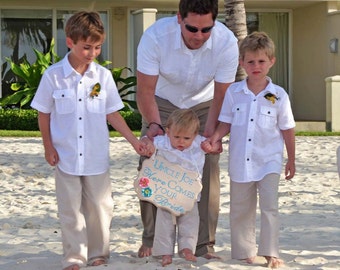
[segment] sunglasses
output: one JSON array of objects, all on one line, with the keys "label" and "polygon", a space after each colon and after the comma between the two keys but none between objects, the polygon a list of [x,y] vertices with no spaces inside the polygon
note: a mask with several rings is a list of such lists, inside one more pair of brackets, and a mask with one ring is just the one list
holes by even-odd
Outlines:
[{"label": "sunglasses", "polygon": [[190,24],[184,24],[186,29],[190,32],[193,33],[198,33],[196,32],[201,31],[203,33],[209,33],[212,29],[215,26],[213,25],[214,26],[205,27],[201,29],[198,29],[197,27],[189,25]]}]

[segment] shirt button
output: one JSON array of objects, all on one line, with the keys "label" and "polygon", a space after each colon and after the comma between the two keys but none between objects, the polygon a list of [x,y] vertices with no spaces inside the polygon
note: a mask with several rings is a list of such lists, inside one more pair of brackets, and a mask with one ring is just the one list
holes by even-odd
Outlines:
[{"label": "shirt button", "polygon": [[79,137],[81,140],[82,136],[82,135],[80,135]]},{"label": "shirt button", "polygon": [[247,158],[247,162],[248,161],[251,159]]},{"label": "shirt button", "polygon": [[82,156],[82,153],[80,153],[80,156]]},{"label": "shirt button", "polygon": [[252,139],[248,139],[249,143],[251,140]]},{"label": "shirt button", "polygon": [[82,117],[79,117],[79,120],[82,120]]},{"label": "shirt button", "polygon": [[83,101],[81,100],[83,99],[79,99],[79,102]]},{"label": "shirt button", "polygon": [[251,122],[255,120],[251,119],[250,119]]}]

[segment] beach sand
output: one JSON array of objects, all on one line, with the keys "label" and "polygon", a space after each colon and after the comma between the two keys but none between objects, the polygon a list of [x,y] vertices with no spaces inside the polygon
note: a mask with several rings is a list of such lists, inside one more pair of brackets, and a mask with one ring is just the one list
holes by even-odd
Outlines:
[{"label": "beach sand", "polygon": [[[0,137],[0,269],[21,270],[36,270],[43,269],[54,270],[61,269],[61,256],[62,252],[60,227],[58,217],[54,186],[54,169],[45,162],[41,138],[12,138]],[[285,262],[283,269],[340,269],[340,185],[336,162],[336,150],[340,143],[340,137],[296,137],[296,158],[297,172],[293,181],[286,181],[282,178],[279,189],[280,221],[280,256]],[[137,172],[138,156],[124,138],[111,138],[111,174],[114,203],[114,216],[111,228],[111,257],[108,265],[87,268],[85,269],[130,270],[150,270],[163,269],[159,260],[152,257],[139,259],[136,253],[141,243],[142,227],[140,217],[138,200],[133,188],[133,181]],[[199,257],[196,263],[188,263],[176,255],[172,264],[164,268],[169,270],[188,269],[264,269],[264,259],[259,257],[253,266],[230,258],[229,202],[229,180],[227,172],[227,150],[221,154],[221,192],[220,215],[216,238],[216,251],[221,260],[207,260]]]}]

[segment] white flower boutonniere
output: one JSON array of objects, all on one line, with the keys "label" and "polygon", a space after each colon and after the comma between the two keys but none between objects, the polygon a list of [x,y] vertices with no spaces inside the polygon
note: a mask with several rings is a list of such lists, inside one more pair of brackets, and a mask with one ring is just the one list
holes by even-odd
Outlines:
[{"label": "white flower boutonniere", "polygon": [[276,96],[277,95],[270,93],[268,93],[264,95],[264,99],[265,98],[270,101],[273,103],[271,104],[275,104],[276,101],[280,99]]},{"label": "white flower boutonniere", "polygon": [[101,86],[99,82],[97,83],[93,86],[91,91],[90,93],[90,97],[93,98],[96,96],[96,97],[100,94]]}]

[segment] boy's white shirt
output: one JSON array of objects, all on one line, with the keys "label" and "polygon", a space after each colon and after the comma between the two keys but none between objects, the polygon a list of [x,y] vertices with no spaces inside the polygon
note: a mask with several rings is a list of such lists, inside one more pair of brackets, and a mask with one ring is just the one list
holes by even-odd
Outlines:
[{"label": "boy's white shirt", "polygon": [[[117,111],[124,107],[113,79],[111,72],[106,68],[92,62],[83,76],[75,71],[70,64],[67,55],[61,61],[49,67],[44,73],[35,96],[31,104],[32,107],[43,113],[50,113],[50,127],[53,144],[57,151],[60,158],[58,165],[60,169],[66,173],[74,175],[94,175],[101,174],[107,171],[109,167],[109,136],[106,118],[107,114]],[[99,82],[101,89],[98,97],[90,98],[90,93],[94,85]]]},{"label": "boy's white shirt", "polygon": [[170,141],[169,137],[165,134],[165,135],[156,136],[154,139],[154,144],[158,152],[156,153],[163,156],[168,161],[179,165],[186,169],[193,171],[198,171],[201,177],[202,176],[205,159],[205,152],[201,148],[201,144],[206,138],[198,134],[193,141],[190,147],[181,151],[172,147]]},{"label": "boy's white shirt", "polygon": [[[289,97],[284,89],[272,83],[271,79],[267,77],[268,83],[267,87],[256,96],[248,89],[246,79],[242,81],[234,83],[229,87],[225,96],[219,117],[219,121],[231,124],[229,148],[229,174],[232,181],[243,183],[244,182],[259,181],[266,175],[270,173],[277,173],[281,175],[283,159],[284,142],[281,130],[287,130],[295,127],[295,123],[291,108]],[[269,100],[264,97],[267,93],[272,93],[278,98],[274,104]]]}]

